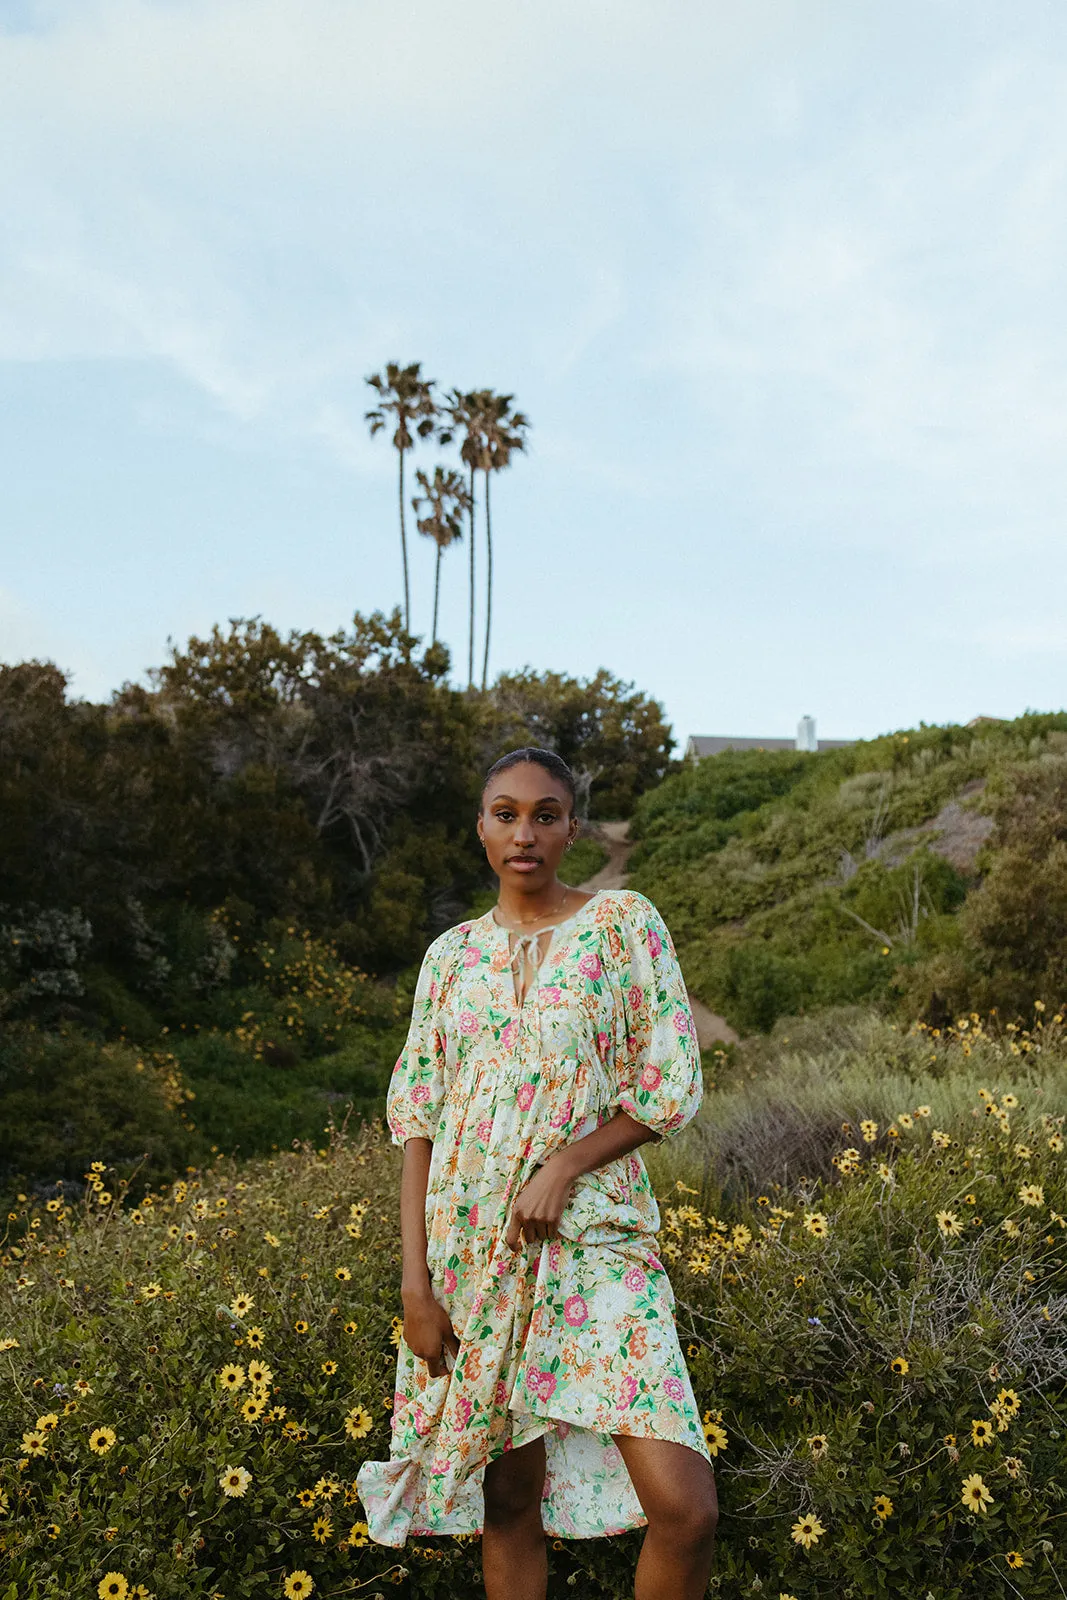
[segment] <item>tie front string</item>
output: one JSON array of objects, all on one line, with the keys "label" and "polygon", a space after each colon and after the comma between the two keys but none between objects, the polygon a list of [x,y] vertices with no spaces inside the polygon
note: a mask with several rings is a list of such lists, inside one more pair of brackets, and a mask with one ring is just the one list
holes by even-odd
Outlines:
[{"label": "tie front string", "polygon": [[[529,985],[523,981],[531,971],[536,975],[548,953],[552,935],[559,924],[552,924],[533,932],[515,936],[509,964],[514,970],[517,998],[521,1004],[524,999]],[[540,943],[545,934],[548,938],[543,950]]]}]

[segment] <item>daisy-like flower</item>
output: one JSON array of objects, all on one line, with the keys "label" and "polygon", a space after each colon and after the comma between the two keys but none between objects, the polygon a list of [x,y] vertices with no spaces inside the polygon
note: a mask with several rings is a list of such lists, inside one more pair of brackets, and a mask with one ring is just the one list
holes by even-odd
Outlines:
[{"label": "daisy-like flower", "polygon": [[244,1420],[250,1422],[257,1421],[262,1415],[266,1407],[266,1401],[260,1396],[251,1396],[241,1405],[240,1414]]},{"label": "daisy-like flower", "polygon": [[261,1349],[265,1342],[265,1337],[264,1330],[260,1327],[255,1326],[247,1328],[245,1336],[249,1348],[256,1350]]},{"label": "daisy-like flower", "polygon": [[1008,1456],[1004,1458],[1003,1465],[1005,1471],[1010,1478],[1017,1479],[1020,1475],[1023,1464],[1021,1458],[1014,1456]]},{"label": "daisy-like flower", "polygon": [[876,1140],[878,1132],[878,1123],[871,1119],[863,1119],[860,1124],[860,1130],[864,1141],[870,1143]]},{"label": "daisy-like flower", "polygon": [[58,1415],[52,1411],[44,1414],[38,1418],[35,1425],[37,1430],[43,1432],[54,1431],[58,1425]]},{"label": "daisy-like flower", "polygon": [[151,1300],[158,1297],[162,1294],[162,1286],[158,1281],[153,1281],[148,1284],[142,1286],[140,1291],[141,1295],[144,1299]]},{"label": "daisy-like flower", "polygon": [[284,1593],[287,1600],[303,1600],[307,1596],[311,1594],[314,1588],[314,1581],[308,1573],[302,1569],[293,1572],[286,1579],[284,1585]]},{"label": "daisy-like flower", "polygon": [[962,1231],[962,1225],[954,1212],[943,1210],[936,1213],[937,1224],[942,1235],[948,1237],[957,1237]]},{"label": "daisy-like flower", "polygon": [[6,1337],[0,1340],[0,1353],[8,1351],[12,1349],[21,1348],[19,1339],[11,1337]]},{"label": "daisy-like flower", "polygon": [[369,1531],[368,1524],[364,1521],[354,1522],[349,1531],[348,1542],[354,1547],[361,1547],[369,1544]]},{"label": "daisy-like flower", "polygon": [[280,1248],[280,1240],[272,1231],[265,1231],[263,1237],[266,1243],[273,1248]]},{"label": "daisy-like flower", "polygon": [[826,1530],[816,1515],[809,1513],[801,1517],[792,1525],[791,1534],[794,1541],[806,1548],[812,1548]]},{"label": "daisy-like flower", "polygon": [[1017,1237],[1021,1231],[1018,1224],[1010,1217],[1003,1220],[1001,1226],[1002,1230],[1010,1237]]},{"label": "daisy-like flower", "polygon": [[962,1481],[961,1498],[963,1504],[972,1511],[984,1513],[989,1505],[993,1504],[993,1497],[985,1485],[981,1475],[973,1474]]},{"label": "daisy-like flower", "polygon": [[877,1164],[875,1169],[879,1177],[885,1182],[892,1181],[893,1177],[892,1169],[885,1161]]},{"label": "daisy-like flower", "polygon": [[336,1494],[340,1492],[341,1486],[339,1479],[334,1475],[323,1475],[316,1482],[314,1487],[316,1495],[320,1498],[331,1500]]},{"label": "daisy-like flower", "polygon": [[28,1457],[42,1457],[47,1455],[47,1442],[45,1434],[39,1430],[34,1429],[25,1431],[22,1436],[21,1449]]},{"label": "daisy-like flower", "polygon": [[1017,1096],[1013,1093],[1009,1092],[1004,1094],[1000,1097],[1002,1106],[1009,1109],[1014,1109],[1018,1107],[1019,1103]]},{"label": "daisy-like flower", "polygon": [[59,1524],[53,1522],[45,1523],[44,1530],[49,1539],[55,1540],[59,1537],[61,1530]]},{"label": "daisy-like flower", "polygon": [[910,1369],[907,1359],[902,1356],[898,1356],[891,1361],[890,1366],[892,1371],[896,1374],[901,1376],[906,1375]]},{"label": "daisy-like flower", "polygon": [[309,1488],[305,1488],[298,1492],[297,1497],[298,1501],[303,1508],[307,1509],[314,1505],[316,1500],[316,1494],[314,1490]]},{"label": "daisy-like flower", "polygon": [[813,1211],[805,1216],[803,1225],[814,1237],[824,1237],[828,1232],[828,1223],[825,1214]]},{"label": "daisy-like flower", "polygon": [[1005,1553],[1005,1559],[1008,1566],[1014,1569],[1020,1569],[1026,1565],[1024,1556],[1018,1550],[1013,1550]]},{"label": "daisy-like flower", "polygon": [[226,1364],[217,1375],[217,1382],[219,1387],[226,1391],[233,1392],[242,1387],[246,1380],[245,1370],[242,1366],[234,1364]]},{"label": "daisy-like flower", "polygon": [[88,1441],[90,1450],[94,1453],[100,1455],[106,1454],[115,1444],[117,1439],[115,1431],[109,1426],[103,1425],[92,1431]]},{"label": "daisy-like flower", "polygon": [[893,1515],[894,1509],[894,1503],[889,1497],[883,1494],[876,1497],[873,1503],[873,1509],[876,1515],[883,1520]]},{"label": "daisy-like flower", "polygon": [[828,1437],[824,1434],[808,1435],[807,1442],[813,1458],[822,1459],[828,1452]]},{"label": "daisy-like flower", "polygon": [[1016,1391],[1008,1388],[1002,1388],[996,1398],[996,1403],[1008,1416],[1013,1417],[1017,1414],[1021,1407],[1021,1401]]},{"label": "daisy-like flower", "polygon": [[899,1115],[896,1120],[898,1124],[906,1129],[910,1129],[913,1125],[913,1118],[910,1113],[904,1112]]},{"label": "daisy-like flower", "polygon": [[799,1274],[794,1277],[794,1286],[799,1287],[803,1285],[806,1280],[806,1274]]},{"label": "daisy-like flower", "polygon": [[1037,1207],[1044,1204],[1044,1191],[1042,1185],[1036,1183],[1022,1184],[1019,1190],[1019,1197],[1024,1205]]},{"label": "daisy-like flower", "polygon": [[971,1421],[972,1442],[979,1447],[984,1447],[992,1441],[994,1434],[994,1430],[990,1422],[984,1418]]},{"label": "daisy-like flower", "polygon": [[115,1571],[110,1571],[98,1582],[97,1593],[101,1600],[126,1600],[129,1593],[128,1581],[122,1573]]},{"label": "daisy-like flower", "polygon": [[254,1309],[254,1300],[251,1296],[242,1293],[235,1296],[229,1307],[231,1314],[238,1319],[243,1319]]},{"label": "daisy-like flower", "polygon": [[352,1275],[350,1271],[347,1267],[341,1266],[335,1269],[334,1276],[338,1281],[347,1282],[351,1280]]},{"label": "daisy-like flower", "polygon": [[10,1507],[9,1497],[6,1491],[0,1488],[0,1516],[4,1516],[8,1514]]},{"label": "daisy-like flower", "polygon": [[703,1429],[705,1438],[710,1455],[716,1456],[720,1450],[726,1450],[728,1443],[728,1434],[719,1424],[713,1421],[704,1422]]},{"label": "daisy-like flower", "polygon": [[323,1515],[315,1519],[312,1525],[312,1537],[321,1544],[325,1544],[334,1529],[330,1517]]},{"label": "daisy-like flower", "polygon": [[81,1395],[86,1395],[94,1392],[92,1386],[86,1378],[80,1378],[74,1381],[73,1387],[76,1392]]},{"label": "daisy-like flower", "polygon": [[916,1107],[916,1115],[923,1118],[929,1117],[931,1114],[931,1107],[927,1104]]},{"label": "daisy-like flower", "polygon": [[1047,1143],[1049,1150],[1054,1153],[1058,1153],[1062,1151],[1064,1147],[1064,1141],[1061,1135],[1054,1134],[1048,1137]]},{"label": "daisy-like flower", "polygon": [[258,1358],[254,1358],[248,1362],[247,1375],[250,1382],[254,1385],[267,1385],[273,1380],[273,1372],[271,1368]]},{"label": "daisy-like flower", "polygon": [[298,1319],[294,1324],[294,1330],[299,1334],[306,1334],[309,1330],[309,1325],[307,1321],[303,1319]]},{"label": "daisy-like flower", "polygon": [[390,1339],[391,1343],[398,1346],[403,1332],[403,1319],[400,1317],[394,1317],[391,1324]]},{"label": "daisy-like flower", "polygon": [[344,1420],[345,1431],[354,1441],[365,1437],[371,1430],[373,1426],[373,1419],[370,1413],[362,1406],[356,1406],[349,1411]]},{"label": "daisy-like flower", "polygon": [[931,1132],[931,1141],[937,1149],[946,1149],[951,1143],[951,1139],[949,1135],[941,1130],[934,1128]]},{"label": "daisy-like flower", "polygon": [[219,1485],[226,1497],[237,1498],[244,1496],[252,1479],[251,1474],[242,1467],[227,1466],[218,1479]]},{"label": "daisy-like flower", "polygon": [[337,1371],[337,1363],[332,1360],[326,1360],[321,1365],[321,1371],[327,1375],[334,1375]]}]

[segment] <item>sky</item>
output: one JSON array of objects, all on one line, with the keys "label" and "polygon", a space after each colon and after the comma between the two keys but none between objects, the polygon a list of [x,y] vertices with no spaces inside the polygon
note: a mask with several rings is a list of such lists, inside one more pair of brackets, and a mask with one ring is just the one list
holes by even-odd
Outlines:
[{"label": "sky", "polygon": [[[680,742],[690,733],[789,737],[807,712],[827,739],[1064,706],[1067,695],[1067,8],[1040,0],[794,0],[151,0],[0,0],[0,660],[53,659],[69,674],[72,695],[101,700],[217,621],[258,615],[280,628],[333,630],[402,598],[395,451],[364,424],[370,372],[416,359],[440,387],[509,392],[531,421],[528,450],[493,485],[495,555],[491,673],[531,666],[586,676],[603,667],[662,701]],[[441,632],[466,680],[466,544],[443,558]],[[411,529],[413,630],[430,638],[433,546]],[[421,446],[408,467],[452,464],[441,447]]]}]

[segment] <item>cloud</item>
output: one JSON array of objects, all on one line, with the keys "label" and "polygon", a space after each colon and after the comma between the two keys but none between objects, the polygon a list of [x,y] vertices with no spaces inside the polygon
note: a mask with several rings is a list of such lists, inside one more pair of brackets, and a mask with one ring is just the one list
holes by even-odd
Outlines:
[{"label": "cloud", "polygon": [[[1060,549],[1067,487],[1067,329],[1060,313],[1067,248],[1067,65],[1020,52],[1014,59],[972,53],[936,104],[865,122],[804,143],[804,157],[704,180],[689,196],[702,220],[695,249],[664,289],[648,363],[685,375],[715,421],[714,460],[747,463],[752,496],[782,519],[776,526],[786,539],[816,540],[911,547],[919,556],[965,539]],[[800,120],[817,116],[810,86],[796,85]]]}]

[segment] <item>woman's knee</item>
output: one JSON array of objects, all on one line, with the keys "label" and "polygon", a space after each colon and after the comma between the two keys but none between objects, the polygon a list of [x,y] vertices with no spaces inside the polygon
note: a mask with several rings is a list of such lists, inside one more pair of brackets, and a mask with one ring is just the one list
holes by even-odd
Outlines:
[{"label": "woman's knee", "polygon": [[717,1497],[713,1480],[700,1488],[689,1486],[684,1494],[669,1494],[659,1497],[659,1503],[648,1508],[646,1514],[649,1525],[660,1535],[687,1550],[695,1551],[710,1546],[714,1539],[718,1521]]},{"label": "woman's knee", "polygon": [[501,1456],[487,1468],[483,1480],[484,1513],[486,1521],[495,1525],[517,1522],[536,1513],[539,1519],[543,1489],[544,1473],[538,1462],[520,1463],[516,1457]]}]

